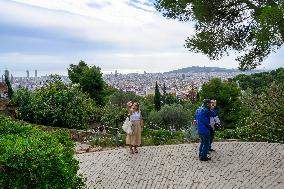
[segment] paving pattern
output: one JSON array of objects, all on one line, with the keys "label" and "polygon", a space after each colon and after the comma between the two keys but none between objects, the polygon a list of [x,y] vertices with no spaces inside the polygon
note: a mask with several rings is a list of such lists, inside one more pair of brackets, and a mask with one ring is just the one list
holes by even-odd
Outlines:
[{"label": "paving pattern", "polygon": [[185,189],[262,189],[284,189],[284,144],[257,143],[222,142],[213,144],[216,151],[211,153],[212,160],[207,162],[199,162],[197,152],[198,144],[188,144],[150,147],[141,147],[138,154],[130,154],[126,148],[120,149],[103,151],[91,153],[77,154],[76,157],[80,162],[80,169],[79,173],[83,174],[87,179],[87,185],[89,188],[104,189]]}]

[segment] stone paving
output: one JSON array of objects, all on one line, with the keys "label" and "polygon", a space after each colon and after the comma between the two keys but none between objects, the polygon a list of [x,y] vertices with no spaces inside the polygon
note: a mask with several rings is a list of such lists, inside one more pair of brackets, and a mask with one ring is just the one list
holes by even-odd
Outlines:
[{"label": "stone paving", "polygon": [[80,162],[80,169],[79,173],[83,174],[87,179],[87,185],[89,188],[104,189],[185,189],[261,189],[284,189],[284,145],[279,144],[261,143],[217,142],[213,144],[216,151],[211,153],[212,160],[207,162],[199,162],[197,152],[198,144],[191,144],[173,145],[149,147],[141,147],[138,154],[129,154],[127,148],[103,151],[91,153],[77,154],[76,157]]}]

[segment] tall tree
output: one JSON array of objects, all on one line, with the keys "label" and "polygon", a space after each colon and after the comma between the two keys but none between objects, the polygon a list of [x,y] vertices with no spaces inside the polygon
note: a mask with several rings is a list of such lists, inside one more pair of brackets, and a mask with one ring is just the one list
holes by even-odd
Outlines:
[{"label": "tall tree", "polygon": [[88,66],[85,62],[81,60],[78,65],[73,65],[72,63],[68,69],[68,75],[70,79],[73,83],[78,83],[84,92],[85,92],[89,93],[90,97],[94,99],[98,105],[104,105],[105,103],[105,98],[107,94],[107,89],[106,91],[107,86],[102,77],[102,74],[100,68],[95,66]]},{"label": "tall tree", "polygon": [[154,102],[156,111],[159,111],[161,108],[161,95],[159,89],[159,87],[157,82],[156,80],[155,91]]},{"label": "tall tree", "polygon": [[162,12],[163,16],[185,22],[194,21],[196,33],[195,35],[186,39],[185,47],[194,52],[200,52],[205,54],[211,59],[217,60],[224,56],[229,54],[229,51],[235,51],[241,53],[236,59],[239,63],[239,69],[244,70],[254,69],[257,66],[272,52],[280,48],[284,42],[284,0],[230,0],[226,1],[220,0],[206,1],[208,0],[156,0],[155,6],[158,11]]},{"label": "tall tree", "polygon": [[216,99],[217,101],[217,106],[220,107],[220,114],[221,120],[225,123],[225,127],[234,127],[239,118],[238,115],[240,108],[241,103],[240,100],[241,92],[236,83],[235,82],[231,82],[223,81],[219,78],[216,78],[212,79],[208,82],[202,85],[202,88],[200,92],[201,101],[204,99]]}]

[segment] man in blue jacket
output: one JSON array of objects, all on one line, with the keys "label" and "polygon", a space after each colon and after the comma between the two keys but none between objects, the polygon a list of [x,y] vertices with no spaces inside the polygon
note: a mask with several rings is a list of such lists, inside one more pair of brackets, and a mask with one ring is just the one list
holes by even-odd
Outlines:
[{"label": "man in blue jacket", "polygon": [[209,99],[205,99],[203,102],[202,106],[196,110],[195,121],[196,119],[197,124],[197,128],[199,136],[201,141],[199,149],[199,157],[200,161],[207,161],[212,159],[208,157],[207,156],[210,143],[210,114],[211,100]]}]

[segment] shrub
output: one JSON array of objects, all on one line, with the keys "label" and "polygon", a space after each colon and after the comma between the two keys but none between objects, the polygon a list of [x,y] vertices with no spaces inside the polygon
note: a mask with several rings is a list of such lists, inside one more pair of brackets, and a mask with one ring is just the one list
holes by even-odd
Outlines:
[{"label": "shrub", "polygon": [[74,142],[71,141],[67,133],[62,131],[45,132],[29,125],[25,126],[15,122],[7,118],[0,117],[0,188],[21,188],[25,189],[36,188],[83,188],[84,184],[83,179],[79,176],[76,175],[79,168],[79,162],[73,158],[74,154]]},{"label": "shrub", "polygon": [[191,120],[191,111],[187,109],[183,108],[183,106],[179,104],[175,104],[171,105],[166,105],[162,106],[161,110],[157,112],[151,112],[149,116],[148,121],[154,124],[158,125],[162,128],[169,130],[172,129],[179,130],[187,126],[188,124]]},{"label": "shrub", "polygon": [[234,129],[224,129],[226,130],[216,131],[215,134],[216,138],[225,139],[235,139],[239,138],[237,134],[236,135],[236,130]]},{"label": "shrub", "polygon": [[284,143],[284,96],[284,84],[280,83],[276,84],[275,83],[266,88],[263,93],[259,95],[255,95],[248,91],[244,96],[242,101],[243,103],[244,114],[246,114],[240,121],[239,125],[236,130],[237,135],[242,139],[249,141],[254,141],[273,142]]},{"label": "shrub", "polygon": [[88,96],[81,92],[78,88],[74,87],[69,87],[65,86],[62,82],[58,81],[50,83],[46,86],[33,92],[23,89],[17,90],[12,99],[12,103],[18,107],[19,118],[32,123],[53,126],[60,127],[81,129],[86,128],[92,118],[95,111],[94,107],[94,103]]}]

